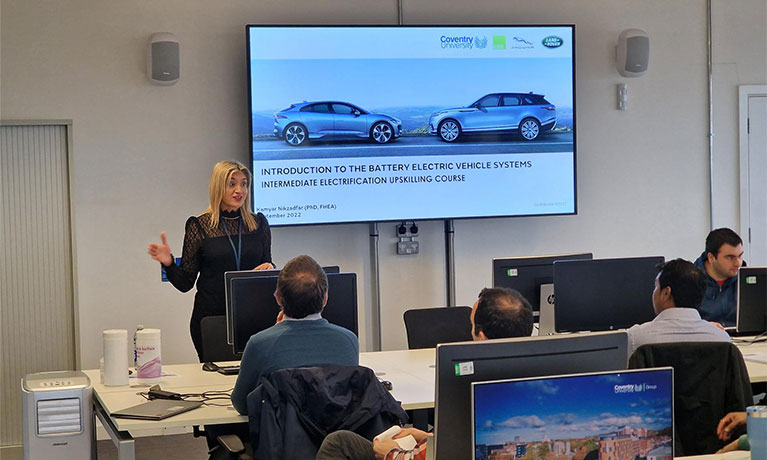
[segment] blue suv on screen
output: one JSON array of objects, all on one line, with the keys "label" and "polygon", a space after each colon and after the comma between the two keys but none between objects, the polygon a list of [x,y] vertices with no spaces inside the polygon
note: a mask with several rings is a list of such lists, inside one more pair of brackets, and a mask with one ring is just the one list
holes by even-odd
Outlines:
[{"label": "blue suv on screen", "polygon": [[331,101],[316,101],[292,104],[291,106],[274,114],[274,135],[285,140],[290,146],[297,146],[305,144],[309,139],[343,139],[368,138],[377,144],[385,144],[402,135],[402,121],[388,115],[372,113],[350,103]]},{"label": "blue suv on screen", "polygon": [[553,129],[556,125],[556,107],[545,99],[543,95],[531,93],[493,93],[484,96],[467,107],[444,109],[431,114],[428,125],[430,134],[437,135],[445,142],[454,142],[466,133],[510,132],[518,134],[525,140],[530,141],[537,139],[541,133]]}]

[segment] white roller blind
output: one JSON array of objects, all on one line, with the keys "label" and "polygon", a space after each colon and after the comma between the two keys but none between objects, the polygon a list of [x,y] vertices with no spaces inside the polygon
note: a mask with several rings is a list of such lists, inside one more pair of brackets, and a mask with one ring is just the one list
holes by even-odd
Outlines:
[{"label": "white roller blind", "polygon": [[0,367],[2,379],[0,387],[0,446],[21,445],[21,378],[28,373],[58,370],[73,370],[75,365],[73,271],[71,241],[67,125],[24,125],[14,126],[3,124],[0,128],[0,323]]}]

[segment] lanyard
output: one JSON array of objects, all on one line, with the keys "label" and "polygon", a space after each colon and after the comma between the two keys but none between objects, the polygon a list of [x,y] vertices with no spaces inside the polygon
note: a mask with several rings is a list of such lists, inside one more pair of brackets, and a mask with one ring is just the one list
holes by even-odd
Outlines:
[{"label": "lanyard", "polygon": [[236,267],[239,272],[241,264],[241,252],[242,230],[242,215],[239,219],[238,244],[236,249],[227,227],[221,219],[220,224],[225,232],[228,238],[234,254],[236,263]]}]

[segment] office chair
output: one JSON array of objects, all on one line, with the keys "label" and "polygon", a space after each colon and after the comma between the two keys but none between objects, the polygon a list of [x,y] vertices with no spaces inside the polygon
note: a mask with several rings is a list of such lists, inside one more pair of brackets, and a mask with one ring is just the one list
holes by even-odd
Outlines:
[{"label": "office chair", "polygon": [[[333,431],[350,430],[370,440],[393,425],[401,425],[407,421],[407,416],[401,406],[382,385],[371,369],[360,366],[329,366],[297,368],[279,370],[261,378],[260,384],[247,396],[247,405],[252,451],[258,460],[314,459],[324,438]],[[219,438],[223,443],[232,444],[227,435]]]},{"label": "office chair", "polygon": [[[233,347],[227,343],[227,327],[226,316],[211,316],[205,317],[201,320],[202,358],[203,362],[239,361],[240,358],[234,354]],[[193,437],[200,437],[205,436],[208,440],[208,446],[212,449],[217,448],[221,441],[215,438],[215,434],[209,433],[208,430],[217,431],[220,427],[211,429],[208,425],[203,431],[196,424],[193,428]],[[237,456],[231,456],[220,453],[216,455],[211,454],[211,458],[236,458],[244,460],[248,459],[246,454],[234,444],[234,440],[230,438],[227,452],[237,452]]]},{"label": "office chair", "polygon": [[203,362],[239,361],[241,359],[234,354],[233,347],[227,343],[227,324],[225,316],[209,316],[202,318],[201,323],[202,353]]},{"label": "office chair", "polygon": [[434,348],[439,343],[446,343],[472,340],[470,315],[472,308],[465,306],[457,306],[455,307],[439,307],[407,310],[403,315],[407,336],[409,349]]},{"label": "office chair", "polygon": [[208,460],[254,460],[252,450],[249,444],[245,444],[240,437],[235,434],[228,434],[219,436],[216,438],[218,445],[209,450],[209,455]]},{"label": "office chair", "polygon": [[669,366],[674,367],[674,436],[675,456],[683,456],[713,454],[727,443],[717,439],[716,430],[719,420],[729,412],[744,411],[746,407],[753,404],[752,388],[742,355],[735,345],[727,342],[689,342],[642,345],[629,358],[629,369]]}]

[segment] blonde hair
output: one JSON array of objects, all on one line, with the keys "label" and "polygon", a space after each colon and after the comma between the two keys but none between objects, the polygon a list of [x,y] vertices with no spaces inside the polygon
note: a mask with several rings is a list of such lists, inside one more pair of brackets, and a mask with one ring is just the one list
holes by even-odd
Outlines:
[{"label": "blonde hair", "polygon": [[[247,167],[236,161],[220,161],[214,165],[210,178],[209,187],[209,197],[210,205],[204,213],[211,213],[210,225],[213,230],[219,225],[220,213],[220,206],[229,181],[234,173],[241,172],[246,176],[249,186],[253,177]],[[240,209],[240,213],[247,230],[252,231],[257,228],[257,224],[251,212],[251,195],[250,189],[246,195],[245,201]]]}]

